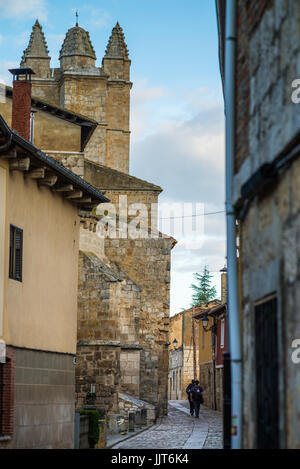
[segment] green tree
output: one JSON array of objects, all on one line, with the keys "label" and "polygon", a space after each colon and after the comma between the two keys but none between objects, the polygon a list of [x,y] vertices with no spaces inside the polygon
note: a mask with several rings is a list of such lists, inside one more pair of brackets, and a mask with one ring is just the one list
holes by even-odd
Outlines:
[{"label": "green tree", "polygon": [[210,273],[206,265],[203,270],[203,274],[195,273],[194,276],[197,281],[197,284],[192,284],[191,287],[194,291],[192,298],[192,306],[200,306],[211,301],[216,298],[216,287],[211,285],[211,280],[213,276]]}]

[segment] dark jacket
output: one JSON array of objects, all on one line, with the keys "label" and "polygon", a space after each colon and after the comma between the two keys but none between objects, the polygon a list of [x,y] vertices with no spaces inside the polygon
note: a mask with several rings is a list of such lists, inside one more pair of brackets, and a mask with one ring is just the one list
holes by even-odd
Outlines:
[{"label": "dark jacket", "polygon": [[192,389],[194,386],[195,385],[191,383],[187,386],[186,391],[186,392],[189,396],[192,391]]},{"label": "dark jacket", "polygon": [[203,389],[202,387],[198,385],[194,385],[192,391],[192,395],[191,393],[192,398],[194,401],[198,401],[203,402],[203,398],[202,393],[203,393]]}]

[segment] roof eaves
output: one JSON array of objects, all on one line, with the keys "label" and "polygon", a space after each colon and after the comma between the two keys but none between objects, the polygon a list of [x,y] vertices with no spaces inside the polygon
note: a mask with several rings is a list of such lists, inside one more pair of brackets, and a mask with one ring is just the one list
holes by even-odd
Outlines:
[{"label": "roof eaves", "polygon": [[193,318],[197,319],[203,317],[201,316],[209,315],[211,316],[216,315],[216,314],[221,312],[227,308],[227,304],[225,303],[222,304],[208,308],[197,313],[193,315]]},{"label": "roof eaves", "polygon": [[123,174],[124,175],[130,180],[139,182],[145,184],[145,187],[131,187],[127,186],[121,187],[101,187],[102,190],[107,190],[105,191],[114,190],[119,190],[117,191],[128,190],[137,191],[141,190],[162,192],[163,190],[160,186],[150,183],[147,181],[115,169],[87,159],[85,159],[85,164],[88,164],[93,165],[105,171],[110,172],[117,175]]},{"label": "roof eaves", "polygon": [[[32,144],[23,138],[16,132],[9,127],[2,116],[0,114],[0,127],[4,134],[8,138],[9,146],[13,143],[17,144],[17,146],[25,150],[31,156],[38,160],[42,163],[47,166],[55,173],[55,172],[64,177],[70,183],[74,183],[78,189],[83,190],[99,203],[109,202],[109,199],[103,195],[100,191],[66,168],[55,160],[38,149]],[[1,153],[8,148],[3,149],[0,148]],[[93,205],[97,205],[95,202]]]}]

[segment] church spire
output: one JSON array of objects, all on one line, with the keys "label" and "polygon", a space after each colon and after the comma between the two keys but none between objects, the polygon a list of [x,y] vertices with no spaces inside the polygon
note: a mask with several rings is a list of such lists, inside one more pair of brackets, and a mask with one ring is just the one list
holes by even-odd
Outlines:
[{"label": "church spire", "polygon": [[128,51],[123,31],[118,22],[117,22],[115,27],[112,30],[111,36],[110,36],[107,47],[106,49],[104,58],[113,58],[128,59]]},{"label": "church spire", "polygon": [[40,58],[45,58],[45,57],[49,58],[49,52],[44,34],[41,25],[37,19],[34,25],[33,25],[31,34],[28,46],[23,52],[22,63],[29,57]]},{"label": "church spire", "polygon": [[66,34],[64,41],[61,48],[59,57],[60,59],[61,67],[63,70],[80,68],[84,69],[91,68],[95,68],[96,55],[88,32],[82,28],[78,26],[76,22],[76,26],[69,29]]},{"label": "church spire", "polygon": [[37,77],[48,78],[50,75],[50,59],[49,52],[46,40],[40,24],[37,19],[34,25],[33,24],[32,30],[27,48],[24,50],[23,55],[21,61],[21,67],[29,67],[33,69]]}]

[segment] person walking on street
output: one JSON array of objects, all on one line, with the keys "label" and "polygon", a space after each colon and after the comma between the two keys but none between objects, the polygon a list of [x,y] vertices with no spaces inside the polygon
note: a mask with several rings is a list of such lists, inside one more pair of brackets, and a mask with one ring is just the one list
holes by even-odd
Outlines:
[{"label": "person walking on street", "polygon": [[200,385],[199,387],[199,381],[195,379],[195,383],[192,389],[191,395],[193,406],[193,408],[195,412],[195,417],[199,419],[200,404],[203,403],[203,389]]},{"label": "person walking on street", "polygon": [[186,394],[187,392],[190,408],[190,415],[193,416],[194,412],[194,405],[192,399],[192,390],[194,386],[195,382],[193,379],[189,385],[188,385],[186,389]]}]

